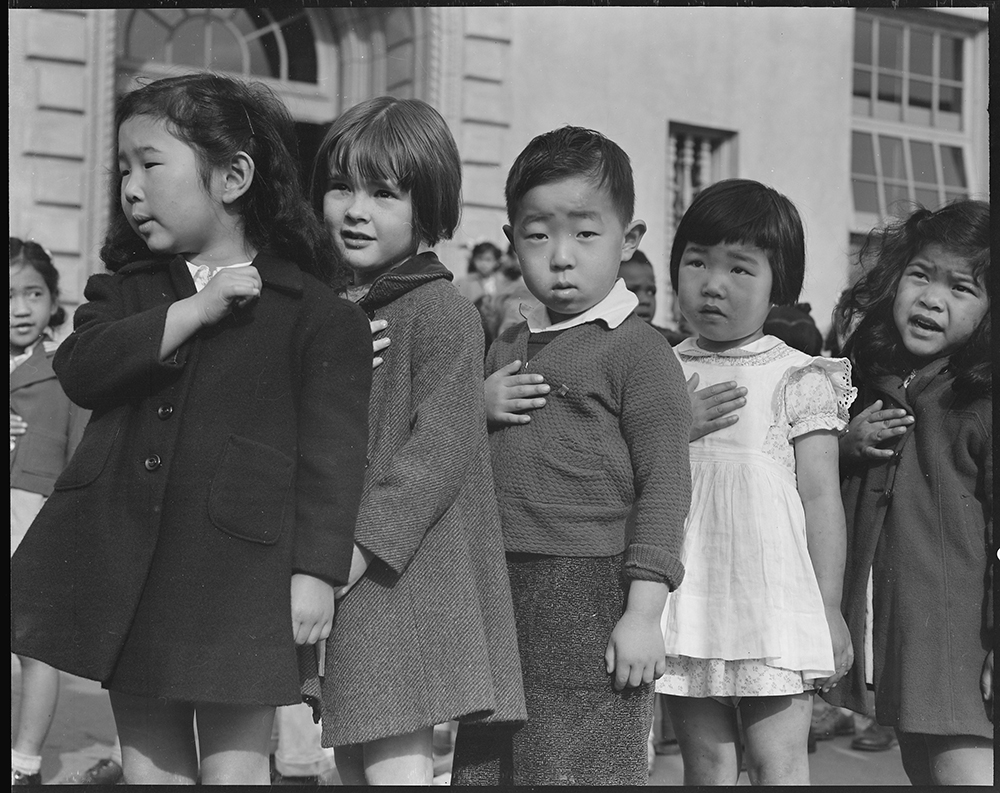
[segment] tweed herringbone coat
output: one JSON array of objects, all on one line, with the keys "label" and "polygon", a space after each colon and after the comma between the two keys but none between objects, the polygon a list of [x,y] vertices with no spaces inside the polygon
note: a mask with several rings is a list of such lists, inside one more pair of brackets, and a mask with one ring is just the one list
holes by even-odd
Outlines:
[{"label": "tweed herringbone coat", "polygon": [[69,398],[94,412],[79,447],[11,561],[12,650],[125,693],[178,700],[239,704],[283,705],[301,701],[290,607],[290,575],[297,570],[337,583],[346,582],[364,474],[371,367],[371,335],[364,313],[287,260],[262,252],[253,260],[263,283],[259,299],[191,337],[168,362],[160,361],[160,346],[169,305],[196,292],[184,258],[131,263],[114,274],[94,274],[86,288],[87,303],[75,313],[75,331],[58,349],[53,364]]},{"label": "tweed herringbone coat", "polygon": [[333,629],[328,641],[322,702],[323,744],[333,746],[366,742],[455,719],[515,722],[526,719],[514,620],[489,456],[483,392],[483,334],[477,310],[449,283],[450,272],[427,252],[378,278],[360,304],[372,318],[387,319],[390,345],[383,354],[384,362],[374,373],[370,411],[369,466],[357,527],[357,542],[376,556],[362,579],[339,603]]}]

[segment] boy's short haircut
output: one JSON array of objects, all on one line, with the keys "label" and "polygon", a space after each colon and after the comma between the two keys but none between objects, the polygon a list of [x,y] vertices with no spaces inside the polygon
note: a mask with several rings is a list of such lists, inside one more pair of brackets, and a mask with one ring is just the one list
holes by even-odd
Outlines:
[{"label": "boy's short haircut", "polygon": [[607,187],[616,211],[624,226],[632,221],[634,209],[634,186],[632,170],[628,155],[615,143],[597,131],[573,126],[565,126],[535,137],[517,157],[508,174],[505,191],[506,206],[509,222],[513,224],[521,201],[530,190],[538,186],[576,177],[582,177],[594,180],[598,187]]},{"label": "boy's short haircut", "polygon": [[698,194],[681,219],[672,243],[669,269],[672,287],[677,292],[679,264],[688,243],[709,246],[720,244],[737,244],[752,245],[766,252],[772,273],[771,301],[779,306],[794,303],[801,291],[804,277],[805,260],[804,233],[800,217],[792,202],[774,189],[753,180],[729,179],[709,185]]}]

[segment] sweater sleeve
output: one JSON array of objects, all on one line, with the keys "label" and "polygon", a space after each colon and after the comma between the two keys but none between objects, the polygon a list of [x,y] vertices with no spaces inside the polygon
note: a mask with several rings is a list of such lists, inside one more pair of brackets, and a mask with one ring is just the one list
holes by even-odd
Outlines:
[{"label": "sweater sleeve", "polygon": [[396,451],[386,473],[366,491],[358,526],[358,542],[398,573],[403,572],[426,534],[457,499],[473,460],[485,438],[485,415],[482,372],[483,333],[478,313],[466,300],[448,296],[428,305],[416,316],[411,358],[411,432],[403,445]]},{"label": "sweater sleeve", "polygon": [[160,361],[160,350],[169,302],[141,312],[129,313],[123,293],[123,279],[130,276],[98,274],[89,278],[84,295],[87,301],[74,314],[74,332],[61,343],[53,358],[53,367],[67,396],[79,406],[90,409],[106,408],[143,398],[156,391],[183,368],[186,355],[184,346],[168,363]]},{"label": "sweater sleeve", "polygon": [[335,297],[333,306],[321,304],[329,315],[304,346],[300,356],[303,362],[298,422],[298,456],[296,478],[296,514],[293,570],[310,574],[336,584],[346,583],[349,571],[355,535],[355,528],[365,475],[368,430],[368,407],[372,373],[371,335],[367,318],[361,308]]},{"label": "sweater sleeve", "polygon": [[679,557],[684,525],[690,505],[691,487],[689,456],[689,434],[692,416],[682,370],[674,354],[665,340],[658,338],[658,344],[641,344],[641,355],[633,355],[630,361],[622,403],[621,426],[632,460],[636,498],[633,508],[634,526],[625,555],[625,572],[629,578],[666,582],[673,591],[681,582],[685,573]]}]

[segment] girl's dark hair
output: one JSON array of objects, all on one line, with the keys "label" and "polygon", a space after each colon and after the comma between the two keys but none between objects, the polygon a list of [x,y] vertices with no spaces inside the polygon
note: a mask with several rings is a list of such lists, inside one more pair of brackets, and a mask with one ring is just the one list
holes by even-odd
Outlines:
[{"label": "girl's dark hair", "polygon": [[616,212],[623,225],[632,223],[634,208],[634,181],[629,157],[618,145],[597,131],[576,126],[565,126],[534,137],[516,159],[508,174],[505,189],[505,196],[508,219],[513,225],[521,202],[527,193],[535,187],[577,177],[582,177],[593,181],[598,187],[607,189]]},{"label": "girl's dark hair", "polygon": [[9,237],[10,259],[10,267],[31,266],[41,275],[44,282],[49,291],[53,301],[57,306],[48,323],[48,327],[57,327],[65,321],[66,317],[65,309],[58,304],[59,292],[58,284],[59,280],[59,274],[48,252],[38,243],[31,241],[25,241],[15,237]]},{"label": "girl's dark hair", "polygon": [[631,257],[620,264],[640,264],[652,266],[651,262],[646,255],[640,249],[636,249]]},{"label": "girl's dark hair", "polygon": [[790,346],[812,356],[819,356],[822,352],[824,340],[811,315],[811,305],[807,303],[798,303],[794,305],[776,306],[771,309],[763,325],[764,333],[777,337]]},{"label": "girl's dark hair", "polygon": [[485,254],[492,253],[497,262],[497,270],[500,269],[502,252],[498,246],[490,242],[482,242],[475,245],[472,250],[469,258],[468,273],[476,272],[474,261],[476,257]]},{"label": "girl's dark hair", "polygon": [[[251,186],[238,202],[244,236],[258,251],[267,249],[296,263],[300,268],[328,282],[334,279],[334,262],[326,231],[311,212],[299,178],[293,120],[281,100],[266,86],[209,73],[201,73],[155,80],[123,96],[118,102],[115,118],[116,131],[128,119],[141,116],[164,121],[170,134],[195,150],[203,182],[207,190],[213,169],[227,167],[241,150],[254,161],[255,171]],[[100,256],[112,272],[130,261],[153,257],[143,240],[132,231],[123,212],[114,212]],[[112,200],[120,205],[122,178],[116,171],[111,181]]]},{"label": "girl's dark hair", "polygon": [[451,238],[459,223],[461,208],[461,162],[457,146],[445,120],[432,106],[420,100],[381,96],[363,102],[349,109],[333,122],[324,137],[314,162],[310,190],[313,207],[319,218],[323,213],[323,199],[328,189],[331,168],[356,182],[391,181],[410,194],[413,209],[414,231],[419,240],[431,246]]},{"label": "girl's dark hair", "polygon": [[730,179],[715,183],[701,190],[684,214],[675,233],[671,249],[669,269],[672,287],[677,292],[680,260],[688,243],[707,246],[722,244],[741,244],[754,246],[766,252],[772,273],[771,302],[780,305],[793,304],[801,292],[805,266],[805,251],[803,225],[795,206],[789,199],[772,188],[755,181],[742,179]]},{"label": "girl's dark hair", "polygon": [[[905,219],[897,220],[870,232],[858,255],[862,276],[841,297],[834,315],[841,335],[849,335],[843,353],[851,355],[854,366],[864,380],[887,374],[905,375],[921,363],[906,350],[892,316],[898,283],[905,269],[915,256],[928,245],[937,245],[951,253],[969,261],[974,279],[991,295],[990,263],[990,209],[988,203],[976,200],[959,200],[933,211],[920,207]],[[969,398],[991,393],[991,320],[988,310],[969,340],[951,355],[949,364],[955,376],[954,391]]]}]

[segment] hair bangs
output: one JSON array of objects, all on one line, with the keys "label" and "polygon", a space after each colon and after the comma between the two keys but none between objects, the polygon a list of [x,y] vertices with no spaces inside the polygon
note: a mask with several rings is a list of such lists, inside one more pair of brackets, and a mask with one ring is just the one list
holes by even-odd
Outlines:
[{"label": "hair bangs", "polygon": [[412,151],[389,124],[379,123],[380,119],[367,126],[352,126],[344,131],[332,148],[329,159],[330,168],[358,183],[368,183],[374,181],[383,181],[393,183],[407,192],[412,188],[416,169]]}]

